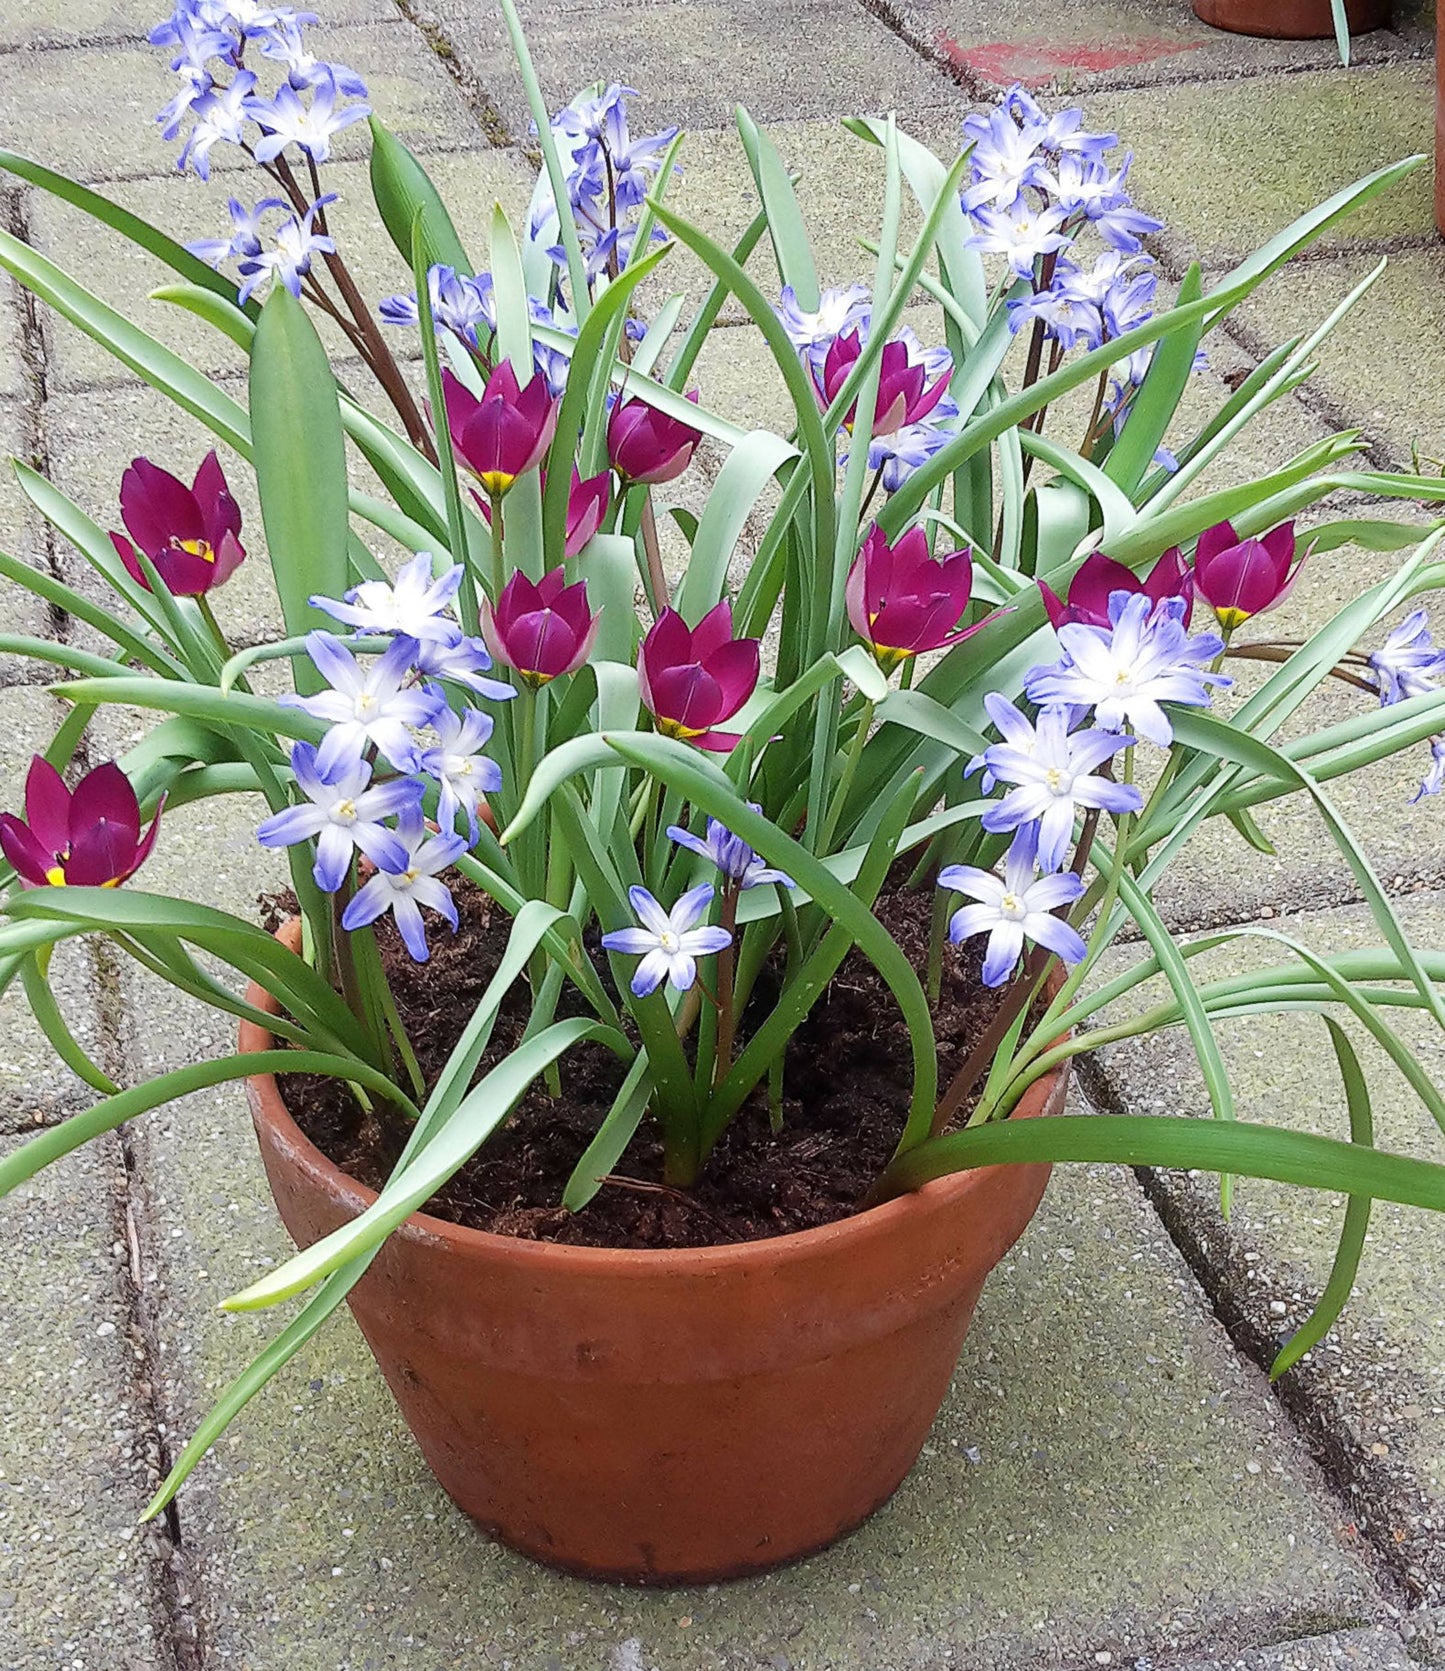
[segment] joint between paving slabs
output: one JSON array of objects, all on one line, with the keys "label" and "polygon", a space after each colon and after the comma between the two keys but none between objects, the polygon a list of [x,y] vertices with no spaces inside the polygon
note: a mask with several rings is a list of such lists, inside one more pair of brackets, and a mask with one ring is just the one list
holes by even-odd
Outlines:
[{"label": "joint between paving slabs", "polygon": [[[147,1241],[154,1221],[148,1184],[126,1126],[120,1126],[116,1134],[123,1167],[124,1189],[116,1196],[116,1236],[127,1252],[121,1281],[140,1358],[139,1393],[148,1417],[148,1436],[156,1482],[168,1475],[174,1459],[160,1388],[163,1369],[157,1314],[146,1280]],[[198,1574],[189,1558],[178,1503],[172,1499],[154,1529],[165,1556],[159,1561],[158,1587],[168,1622],[176,1671],[200,1671],[205,1657],[199,1631]],[[106,939],[92,937],[87,941],[92,985],[98,1009],[101,1065],[112,1080],[123,1085],[131,1076],[133,1019],[123,993],[118,955]]]},{"label": "joint between paving slabs", "polygon": [[[1316,1465],[1325,1486],[1344,1514],[1342,1529],[1369,1568],[1397,1623],[1400,1615],[1439,1602],[1440,1573],[1432,1575],[1417,1563],[1428,1560],[1434,1550],[1432,1535],[1423,1529],[1413,1537],[1390,1528],[1401,1518],[1427,1527],[1432,1521],[1430,1496],[1407,1467],[1389,1465],[1351,1441],[1348,1414],[1336,1396],[1317,1350],[1268,1387]],[[1203,1191],[1215,1184],[1210,1174],[1184,1211],[1177,1191],[1166,1179],[1184,1176],[1136,1166],[1133,1177],[1198,1284],[1203,1297],[1238,1355],[1266,1377],[1283,1342],[1278,1321],[1255,1311],[1232,1289],[1225,1273],[1234,1249],[1231,1229],[1220,1213],[1204,1208]],[[1085,1053],[1075,1059],[1080,1089],[1095,1112],[1112,1116],[1132,1112],[1107,1067]],[[1278,1279],[1293,1291],[1309,1292],[1309,1282],[1282,1268]],[[1410,1498],[1410,1509],[1402,1513],[1401,1497]]]},{"label": "joint between paving slabs", "polygon": [[460,55],[449,35],[436,19],[421,12],[412,0],[393,0],[398,12],[403,19],[416,29],[456,85],[465,105],[491,146],[498,149],[517,148],[534,164],[541,163],[540,151],[513,136],[499,108],[479,78]]}]

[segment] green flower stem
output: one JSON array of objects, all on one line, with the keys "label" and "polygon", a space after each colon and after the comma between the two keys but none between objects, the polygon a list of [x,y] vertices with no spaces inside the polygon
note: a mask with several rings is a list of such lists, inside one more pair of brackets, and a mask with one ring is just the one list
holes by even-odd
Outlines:
[{"label": "green flower stem", "polygon": [[823,824],[816,851],[826,854],[831,851],[831,846],[848,794],[853,782],[870,731],[875,706],[873,702],[865,698],[859,711],[855,728],[844,764]]},{"label": "green flower stem", "polygon": [[[731,1067],[736,1025],[735,942],[731,941],[717,955],[718,1023],[712,1080],[714,1087],[720,1083]],[[723,890],[719,925],[735,936],[739,890],[736,884],[730,882]]]},{"label": "green flower stem", "polygon": [[494,493],[490,495],[491,573],[492,600],[494,604],[499,600],[505,583],[504,540],[503,495]]}]

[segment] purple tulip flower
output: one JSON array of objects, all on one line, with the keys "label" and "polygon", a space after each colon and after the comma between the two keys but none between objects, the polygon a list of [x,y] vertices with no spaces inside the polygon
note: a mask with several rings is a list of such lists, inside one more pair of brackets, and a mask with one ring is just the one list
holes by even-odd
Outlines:
[{"label": "purple tulip flower", "polygon": [[[629,485],[654,485],[674,480],[686,470],[701,439],[701,431],[658,410],[639,397],[616,401],[606,430],[609,460],[621,479]],[[686,398],[696,401],[695,391]]]},{"label": "purple tulip flower", "polygon": [[555,432],[559,402],[552,397],[543,378],[534,375],[524,387],[520,386],[510,361],[505,361],[490,375],[480,401],[448,370],[443,371],[446,414],[453,447],[459,461],[477,476],[486,492],[493,498],[506,494],[518,478],[537,465],[545,455]]},{"label": "purple tulip flower", "polygon": [[1109,598],[1117,591],[1146,595],[1155,605],[1172,596],[1184,601],[1183,623],[1187,626],[1192,618],[1193,586],[1191,570],[1178,548],[1172,548],[1160,557],[1146,579],[1100,552],[1093,553],[1077,571],[1070,586],[1067,603],[1043,582],[1038,583],[1048,616],[1055,630],[1067,624],[1082,624],[1110,630]]},{"label": "purple tulip flower", "polygon": [[[880,379],[872,430],[873,435],[885,435],[926,418],[945,396],[951,375],[951,367],[931,383],[929,365],[924,359],[915,359],[906,340],[893,340],[884,345],[881,358]],[[824,410],[831,405],[863,352],[866,341],[861,327],[838,334],[829,348],[820,371],[814,373],[815,387]],[[856,404],[845,417],[845,426],[851,432],[856,414]]]},{"label": "purple tulip flower", "polygon": [[737,713],[755,690],[760,670],[760,640],[751,638],[733,639],[731,605],[723,599],[691,630],[676,611],[667,607],[643,640],[638,662],[642,698],[662,734],[687,741],[714,752],[729,752],[738,741],[738,736],[713,729]]},{"label": "purple tulip flower", "polygon": [[581,666],[590,655],[600,624],[600,616],[589,609],[585,581],[567,585],[564,568],[558,565],[535,584],[518,570],[508,581],[495,605],[483,598],[481,628],[486,645],[497,660],[515,669],[534,689]]},{"label": "purple tulip flower", "polygon": [[971,598],[973,561],[966,550],[936,558],[930,554],[923,528],[910,529],[891,547],[875,522],[850,570],[845,593],[849,620],[886,671],[891,671],[912,655],[947,648],[971,636],[983,623],[955,631]]},{"label": "purple tulip flower", "polygon": [[172,595],[201,596],[227,581],[246,556],[238,538],[242,522],[241,513],[229,490],[214,449],[202,462],[191,488],[146,458],[136,458],[122,476],[120,500],[122,518],[131,539],[113,532],[109,536],[128,574],[145,589],[151,589],[136,554],[137,545],[151,561]]},{"label": "purple tulip flower", "polygon": [[1304,563],[1295,561],[1296,542],[1293,521],[1282,524],[1260,538],[1241,539],[1227,520],[1201,533],[1196,547],[1193,582],[1195,591],[1211,605],[1225,633],[1231,633],[1246,620],[1275,606],[1288,595]]},{"label": "purple tulip flower", "polygon": [[139,805],[133,788],[120,767],[111,761],[89,771],[71,792],[55,768],[41,755],[34,756],[26,781],[24,821],[12,813],[0,814],[0,849],[25,884],[32,886],[117,886],[132,876],[149,855],[156,841],[164,795],[148,832],[141,834]]}]

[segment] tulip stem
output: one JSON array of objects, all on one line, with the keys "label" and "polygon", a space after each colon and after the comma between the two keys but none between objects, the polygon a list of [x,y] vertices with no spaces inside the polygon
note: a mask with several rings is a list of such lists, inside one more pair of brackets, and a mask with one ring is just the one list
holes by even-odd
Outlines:
[{"label": "tulip stem", "polygon": [[[731,939],[717,954],[718,1015],[713,1075],[714,1089],[720,1084],[731,1067],[736,1025],[735,942]],[[736,930],[739,889],[735,883],[729,883],[723,890],[719,925],[734,936]]]},{"label": "tulip stem", "polygon": [[858,715],[857,722],[834,794],[825,818],[818,851],[828,852],[859,764],[871,727],[875,704],[870,700],[864,699]]},{"label": "tulip stem", "polygon": [[661,558],[657,528],[650,491],[644,490],[640,520],[640,531],[643,543],[654,619],[660,616],[669,603],[669,595]]},{"label": "tulip stem", "polygon": [[492,602],[494,606],[499,602],[504,586],[505,567],[504,562],[504,532],[502,498],[500,494],[494,493],[490,496],[491,568]]}]

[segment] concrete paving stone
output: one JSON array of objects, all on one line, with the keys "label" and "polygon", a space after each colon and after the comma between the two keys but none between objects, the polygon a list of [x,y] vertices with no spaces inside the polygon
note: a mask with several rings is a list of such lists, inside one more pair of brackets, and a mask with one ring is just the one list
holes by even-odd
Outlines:
[{"label": "concrete paving stone", "polygon": [[[1445,1583],[1445,1321],[1435,1283],[1420,1278],[1445,1260],[1445,1219],[1377,1202],[1353,1299],[1336,1329],[1280,1384],[1349,1482],[1357,1523],[1377,1545],[1391,1549],[1415,1597],[1439,1604]],[[1205,1273],[1219,1309],[1263,1355],[1271,1355],[1304,1320],[1328,1276],[1339,1227],[1339,1198],[1254,1180],[1239,1180],[1228,1225],[1220,1218],[1217,1182],[1208,1176],[1158,1173],[1155,1187],[1179,1238]],[[1220,1023],[1218,1034],[1242,1119],[1347,1136],[1344,1096],[1327,1042],[1314,1016],[1288,1013]],[[1111,1104],[1140,1114],[1204,1115],[1209,1105],[1186,1035],[1170,1033],[1112,1047],[1095,1058]],[[1350,1026],[1371,1091],[1376,1139],[1382,1148],[1438,1159],[1440,1135],[1429,1113],[1379,1048]],[[1291,914],[1265,924],[1325,954],[1380,945],[1383,938],[1365,907]],[[1248,936],[1190,962],[1197,983],[1289,961],[1287,947]],[[1436,1085],[1445,1083],[1445,1031],[1419,1012],[1394,1008],[1387,1016]],[[1438,948],[1445,933],[1445,892],[1399,899],[1399,918],[1416,946]],[[1129,1004],[1154,1002],[1158,995],[1152,982]]]},{"label": "concrete paving stone", "polygon": [[[1317,351],[1319,367],[1311,385],[1318,395],[1345,413],[1405,469],[1417,458],[1422,473],[1439,474],[1445,455],[1445,384],[1435,373],[1435,356],[1445,328],[1445,249],[1395,253],[1381,278]],[[1320,322],[1376,264],[1376,256],[1354,255],[1336,260],[1297,264],[1287,283],[1266,285],[1242,306],[1237,319],[1248,334],[1262,342],[1283,340]]]},{"label": "concrete paving stone", "polygon": [[22,398],[28,387],[21,349],[21,294],[15,282],[7,275],[0,283],[0,401]]},{"label": "concrete paving stone", "polygon": [[[632,127],[637,133],[675,123],[689,129],[731,127],[739,102],[760,122],[951,107],[958,90],[938,69],[924,61],[868,10],[847,0],[764,0],[743,9],[715,0],[654,0],[648,4],[577,7],[548,3],[527,8],[523,21],[548,107],[557,109],[598,78],[637,87],[642,95],[633,106]],[[486,86],[514,140],[526,136],[531,118],[498,12],[459,0],[432,0],[425,15],[438,21],[457,57]]]},{"label": "concrete paving stone", "polygon": [[[0,52],[8,48],[62,47],[101,42],[143,41],[150,30],[169,13],[165,0],[19,0],[0,15]],[[312,26],[309,37],[319,57],[341,57],[331,47],[328,25],[348,23],[395,22],[398,13],[392,0],[327,0],[322,23]]]},{"label": "concrete paving stone", "polygon": [[[9,1253],[0,1271],[0,1303],[6,1322],[0,1350],[0,1662],[19,1671],[154,1671],[174,1664],[160,1585],[166,1553],[158,1534],[136,1527],[138,1507],[155,1484],[154,1436],[140,1348],[126,1296],[126,1246],[116,1209],[126,1179],[117,1141],[110,1137],[48,1168],[0,1202],[0,1220]],[[14,1150],[15,1142],[0,1138],[0,1154]]]},{"label": "concrete paving stone", "polygon": [[1410,1671],[1411,1661],[1402,1638],[1392,1630],[1379,1627],[1298,1640],[1228,1658],[1193,1661],[1179,1667],[1175,1671]]},{"label": "concrete paving stone", "polygon": [[[1072,93],[1097,87],[1167,84],[1198,78],[1248,77],[1269,70],[1338,65],[1334,41],[1282,42],[1232,35],[1206,27],[1194,16],[1189,0],[1057,0],[1045,12],[1023,0],[891,0],[890,10],[921,49],[934,53],[964,81],[1005,88],[1017,81],[1034,88],[1050,87]],[[1419,0],[1399,8],[1395,28],[1356,38],[1351,55],[1356,65],[1430,52],[1430,35]]]},{"label": "concrete paving stone", "polygon": [[[1139,202],[1165,222],[1165,247],[1180,262],[1198,257],[1207,265],[1243,256],[1341,188],[1384,166],[1432,149],[1434,76],[1429,62],[1270,77],[1224,84],[1204,83],[1098,96],[1084,102],[1089,128],[1116,133],[1135,157],[1128,181]],[[1429,163],[1340,223],[1316,247],[1337,249],[1367,240],[1433,235]]]},{"label": "concrete paving stone", "polygon": [[[71,205],[41,193],[30,194],[34,245],[78,277],[98,296],[200,369],[212,374],[242,371],[247,357],[229,338],[173,304],[148,299],[152,290],[176,278],[166,265]],[[513,151],[475,150],[432,155],[426,165],[480,266],[486,266],[490,215],[498,201],[518,228],[524,219],[534,177]],[[395,249],[373,204],[366,163],[338,162],[327,166],[324,183],[342,199],[329,213],[329,224],[355,281],[373,311],[385,296],[411,289],[410,270]],[[112,186],[107,194],[182,242],[223,231],[228,222],[223,183],[178,178]],[[137,380],[106,348],[59,317],[44,310],[51,389],[63,389]],[[314,307],[310,313],[335,358],[355,353],[337,327]],[[387,327],[386,337],[398,356],[418,351],[417,333]]]},{"label": "concrete paving stone", "polygon": [[[151,118],[174,96],[175,84],[162,52],[148,47],[110,47],[0,54],[0,142],[88,182],[172,175],[182,141],[164,142]],[[485,140],[443,65],[415,28],[401,23],[337,27],[327,32],[327,51],[367,79],[372,107],[407,144],[420,151],[455,150],[483,144]],[[211,154],[212,169],[238,187],[238,174],[252,169],[249,160],[236,146],[217,146]],[[332,153],[340,161],[367,155],[366,125],[359,122],[337,136]]]},{"label": "concrete paving stone", "polygon": [[[0,994],[0,1131],[54,1118],[81,1097],[87,1103],[95,1099],[55,1056],[43,1031],[33,1020],[18,982]],[[64,715],[63,705],[35,686],[16,686],[0,690],[0,809],[22,811],[24,782],[33,754],[44,749]],[[83,942],[70,940],[55,948],[49,978],[71,1030],[92,1057],[101,1051],[100,1019],[93,995],[90,958]]]}]

